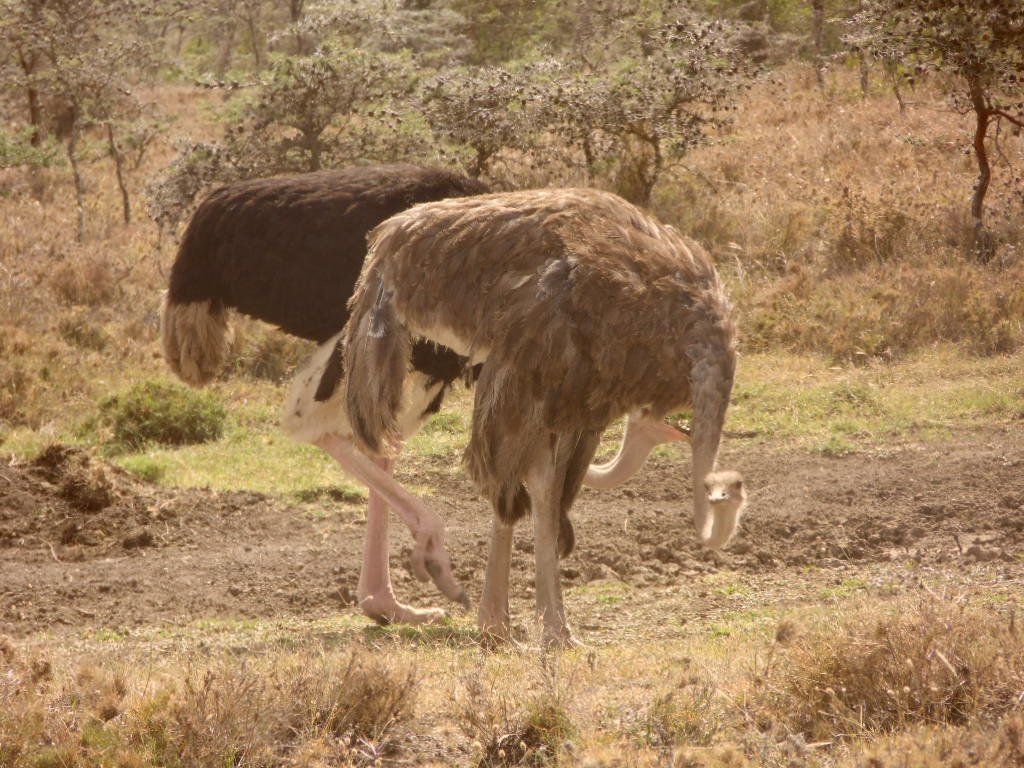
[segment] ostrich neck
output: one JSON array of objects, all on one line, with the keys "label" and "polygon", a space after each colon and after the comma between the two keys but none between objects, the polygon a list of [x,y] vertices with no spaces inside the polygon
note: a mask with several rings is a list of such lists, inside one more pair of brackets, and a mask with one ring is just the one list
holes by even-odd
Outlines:
[{"label": "ostrich neck", "polygon": [[600,465],[590,465],[583,482],[588,486],[599,489],[610,489],[623,483],[638,471],[654,447],[663,441],[649,424],[650,420],[635,412],[630,414],[627,420],[622,443],[615,457],[610,461]]}]

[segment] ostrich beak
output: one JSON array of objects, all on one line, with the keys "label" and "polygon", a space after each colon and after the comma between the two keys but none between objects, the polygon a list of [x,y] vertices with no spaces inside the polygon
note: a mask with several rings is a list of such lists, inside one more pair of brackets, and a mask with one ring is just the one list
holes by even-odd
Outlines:
[{"label": "ostrich beak", "polygon": [[655,429],[660,443],[669,443],[689,440],[689,434],[685,431],[665,422],[659,422]]}]

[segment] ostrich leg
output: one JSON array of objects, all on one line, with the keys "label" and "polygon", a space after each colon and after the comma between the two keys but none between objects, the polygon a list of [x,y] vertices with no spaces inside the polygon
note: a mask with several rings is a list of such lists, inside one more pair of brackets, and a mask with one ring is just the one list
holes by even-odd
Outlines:
[{"label": "ostrich leg", "polygon": [[531,495],[534,528],[535,570],[535,594],[537,615],[543,625],[543,645],[548,646],[570,646],[576,644],[566,620],[559,571],[559,534],[561,519],[561,499],[565,478],[565,463],[557,460],[558,446],[538,452],[536,461],[525,478]]},{"label": "ostrich leg", "polygon": [[484,638],[490,641],[505,641],[509,639],[510,623],[509,598],[509,586],[514,525],[502,522],[496,515],[493,521],[491,543],[478,617],[478,626]]},{"label": "ostrich leg", "polygon": [[372,493],[378,493],[387,505],[394,509],[410,529],[416,542],[411,558],[412,573],[421,581],[432,579],[437,587],[452,600],[468,608],[469,600],[464,589],[454,576],[449,555],[444,540],[443,524],[439,516],[402,487],[383,469],[356,449],[353,444],[335,433],[327,433],[314,442],[335,459],[343,469],[368,487]]},{"label": "ostrich leg", "polygon": [[[357,591],[357,598],[364,613],[381,624],[399,623],[418,624],[440,621],[444,618],[444,611],[439,609],[417,609],[400,603],[394,594],[389,570],[388,506],[384,499],[375,489],[371,488],[369,494],[363,560]],[[394,463],[392,459],[380,459],[375,463],[390,476]]]}]

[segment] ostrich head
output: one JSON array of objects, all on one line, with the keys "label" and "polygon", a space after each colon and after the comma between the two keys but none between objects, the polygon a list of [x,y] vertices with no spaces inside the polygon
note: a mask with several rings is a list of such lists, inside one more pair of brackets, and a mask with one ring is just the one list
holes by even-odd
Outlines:
[{"label": "ostrich head", "polygon": [[726,546],[736,531],[747,500],[747,496],[742,477],[738,472],[730,470],[721,470],[706,474],[704,481],[704,491],[710,513],[704,521],[699,533],[702,544],[710,549],[717,550]]}]

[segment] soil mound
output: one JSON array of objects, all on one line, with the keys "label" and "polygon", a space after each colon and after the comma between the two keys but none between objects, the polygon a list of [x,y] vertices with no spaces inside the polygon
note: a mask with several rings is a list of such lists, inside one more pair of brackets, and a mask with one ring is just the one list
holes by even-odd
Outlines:
[{"label": "soil mound", "polygon": [[[83,560],[117,551],[125,552],[193,540],[197,534],[196,528],[209,528],[214,522],[196,510],[210,506],[196,502],[215,500],[219,495],[208,492],[161,489],[148,484],[79,447],[55,444],[45,449],[39,457],[30,463],[9,462],[0,464],[0,548],[46,546],[53,558],[65,561]],[[259,498],[256,494],[227,494],[247,503]]]}]

